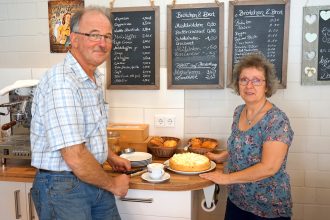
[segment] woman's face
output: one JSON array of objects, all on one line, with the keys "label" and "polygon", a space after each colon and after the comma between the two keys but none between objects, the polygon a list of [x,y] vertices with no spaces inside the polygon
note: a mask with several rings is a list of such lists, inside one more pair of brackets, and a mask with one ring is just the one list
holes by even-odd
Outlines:
[{"label": "woman's face", "polygon": [[69,24],[68,25],[70,24],[71,16],[70,14],[66,14],[65,19],[65,24]]},{"label": "woman's face", "polygon": [[259,101],[263,101],[266,97],[265,93],[267,91],[265,75],[264,71],[262,69],[258,69],[255,67],[248,67],[250,68],[246,68],[242,69],[239,79],[239,93],[242,98],[245,102],[246,103],[258,103]]}]

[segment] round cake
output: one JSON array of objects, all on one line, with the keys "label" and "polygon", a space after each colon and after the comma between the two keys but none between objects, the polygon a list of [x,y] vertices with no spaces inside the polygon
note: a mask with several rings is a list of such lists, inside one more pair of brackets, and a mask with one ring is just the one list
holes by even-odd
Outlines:
[{"label": "round cake", "polygon": [[210,161],[206,156],[194,153],[190,153],[174,154],[172,157],[169,161],[169,165],[171,169],[181,171],[190,172],[194,172],[203,171],[209,169],[211,165]]}]

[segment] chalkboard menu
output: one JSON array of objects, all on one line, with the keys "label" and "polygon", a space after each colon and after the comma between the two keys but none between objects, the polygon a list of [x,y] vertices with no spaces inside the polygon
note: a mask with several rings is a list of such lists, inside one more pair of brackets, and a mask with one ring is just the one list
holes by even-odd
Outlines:
[{"label": "chalkboard menu", "polygon": [[110,59],[107,63],[108,76],[107,83],[109,89],[159,89],[159,11],[159,7],[137,7],[135,8],[116,8],[112,10],[113,20],[113,46]]},{"label": "chalkboard menu", "polygon": [[197,4],[168,6],[168,61],[168,89],[193,89],[216,88],[223,88],[224,84],[223,69],[223,3],[217,4]]},{"label": "chalkboard menu", "polygon": [[329,8],[322,10],[319,11],[319,32],[318,51],[318,70],[317,79],[320,81],[330,81],[330,5]]},{"label": "chalkboard menu", "polygon": [[286,3],[282,0],[268,2],[258,1],[230,2],[229,19],[230,17],[228,36],[229,41],[228,52],[228,80],[227,85],[232,84],[232,71],[235,64],[238,63],[241,57],[248,54],[261,52],[269,61],[275,65],[276,73],[282,88],[286,88],[287,62],[288,30],[289,18],[289,3]]}]

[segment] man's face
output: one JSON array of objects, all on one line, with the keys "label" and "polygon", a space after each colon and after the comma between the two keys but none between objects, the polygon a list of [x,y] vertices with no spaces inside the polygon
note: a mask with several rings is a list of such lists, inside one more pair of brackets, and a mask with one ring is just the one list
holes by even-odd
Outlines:
[{"label": "man's face", "polygon": [[[85,35],[74,33],[72,33],[72,49],[76,56],[76,58],[80,64],[84,67],[88,66],[89,67],[95,68],[101,64],[107,59],[110,52],[112,48],[112,41],[103,37],[98,40],[93,39]],[[111,25],[107,17],[97,11],[91,11],[84,14],[81,19],[79,25],[79,33],[91,34],[108,35],[112,35],[112,30]]]}]

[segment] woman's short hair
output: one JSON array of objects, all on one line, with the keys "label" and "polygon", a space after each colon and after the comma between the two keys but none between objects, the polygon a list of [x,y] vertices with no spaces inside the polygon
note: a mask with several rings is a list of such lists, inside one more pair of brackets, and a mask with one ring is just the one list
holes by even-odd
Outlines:
[{"label": "woman's short hair", "polygon": [[274,65],[268,61],[265,57],[265,56],[260,53],[255,53],[247,55],[246,55],[242,57],[241,58],[239,62],[234,66],[233,75],[233,81],[231,85],[231,86],[234,90],[236,94],[240,95],[239,86],[239,81],[242,70],[247,68],[254,67],[259,70],[263,71],[265,76],[266,88],[267,88],[266,93],[265,92],[266,97],[271,97],[276,92],[278,85],[278,80],[276,74]]},{"label": "woman's short hair", "polygon": [[76,32],[79,31],[79,23],[82,17],[86,12],[93,11],[97,11],[106,16],[108,19],[112,28],[113,20],[113,19],[109,9],[104,7],[96,6],[89,6],[87,7],[82,9],[75,12],[71,18],[70,27],[70,28],[72,32]]}]

